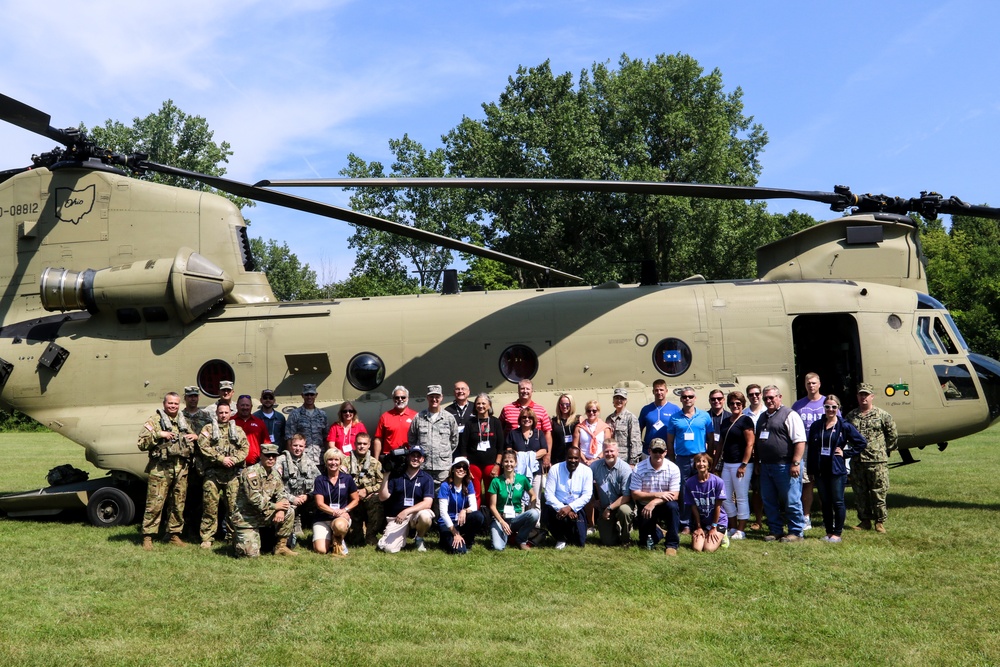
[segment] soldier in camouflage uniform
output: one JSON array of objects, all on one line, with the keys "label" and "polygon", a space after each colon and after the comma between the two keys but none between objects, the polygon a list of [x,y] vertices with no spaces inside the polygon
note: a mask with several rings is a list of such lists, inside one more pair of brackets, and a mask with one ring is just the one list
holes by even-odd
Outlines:
[{"label": "soldier in camouflage uniform", "polygon": [[241,429],[230,421],[230,406],[220,402],[216,407],[216,422],[206,425],[199,434],[198,446],[204,478],[203,487],[203,511],[200,532],[202,549],[210,549],[218,526],[219,504],[224,494],[230,513],[235,506],[238,487],[238,474],[243,468],[243,463],[249,451],[249,442]]},{"label": "soldier in camouflage uniform", "polygon": [[853,489],[860,523],[854,529],[871,530],[873,521],[875,530],[880,533],[886,533],[884,525],[887,519],[886,496],[889,488],[888,471],[888,455],[897,447],[897,430],[892,416],[884,410],[873,405],[874,387],[867,382],[858,385],[858,396],[859,407],[849,413],[846,419],[856,427],[868,442],[868,446],[851,460],[849,477]]},{"label": "soldier in camouflage uniform", "polygon": [[320,474],[319,468],[305,455],[306,441],[304,434],[296,433],[290,438],[291,446],[279,455],[275,468],[276,472],[283,482],[285,497],[291,504],[295,511],[295,524],[293,533],[288,542],[288,547],[294,547],[298,538],[303,532],[302,521],[305,514],[311,514],[315,507],[311,496],[315,480]]},{"label": "soldier in camouflage uniform", "polygon": [[147,496],[142,528],[144,550],[153,550],[152,541],[159,529],[164,508],[169,497],[171,503],[166,532],[170,535],[169,543],[176,546],[186,546],[180,537],[184,526],[184,509],[187,490],[188,466],[195,447],[188,423],[179,412],[180,398],[176,392],[169,392],[163,398],[163,408],[147,420],[140,431],[137,444],[140,450],[148,452],[149,460],[146,469],[148,475]]},{"label": "soldier in camouflage uniform", "polygon": [[194,530],[196,537],[201,516],[201,500],[203,484],[203,475],[200,468],[201,460],[197,453],[197,439],[205,425],[214,422],[214,404],[211,409],[205,408],[199,408],[200,391],[198,386],[185,386],[183,398],[185,406],[180,413],[187,420],[191,433],[194,451],[188,473],[188,489],[185,510],[185,523],[189,526],[195,526]]},{"label": "soldier in camouflage uniform", "polygon": [[315,384],[308,383],[303,385],[302,395],[303,405],[292,410],[286,419],[285,432],[289,438],[286,445],[291,446],[291,435],[297,433],[305,434],[307,446],[306,456],[319,468],[322,455],[327,446],[328,420],[325,411],[316,407],[317,388]]},{"label": "soldier in camouflage uniform", "polygon": [[361,433],[356,436],[353,450],[344,465],[344,470],[355,480],[359,493],[359,505],[351,511],[352,524],[347,537],[348,544],[352,546],[361,544],[376,545],[378,541],[378,534],[384,530],[385,522],[383,506],[378,496],[383,478],[381,463],[375,459],[370,452],[371,436],[367,433]]},{"label": "soldier in camouflage uniform", "polygon": [[292,534],[295,512],[285,494],[284,486],[281,479],[274,469],[279,455],[278,446],[268,443],[263,445],[259,462],[242,470],[238,478],[238,492],[235,507],[230,518],[234,531],[233,548],[235,557],[256,557],[260,555],[260,529],[274,526],[277,540],[273,553],[277,555],[298,555],[286,546],[286,541]]}]

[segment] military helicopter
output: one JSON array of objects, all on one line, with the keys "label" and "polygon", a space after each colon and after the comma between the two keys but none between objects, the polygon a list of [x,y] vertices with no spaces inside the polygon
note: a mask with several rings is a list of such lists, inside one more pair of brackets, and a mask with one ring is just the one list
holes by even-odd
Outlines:
[{"label": "military helicopter", "polygon": [[[33,166],[0,172],[0,255],[7,258],[0,273],[0,400],[84,447],[88,462],[111,473],[102,479],[0,498],[0,507],[12,515],[85,504],[95,525],[127,524],[144,492],[145,455],[135,445],[139,426],[167,393],[195,383],[207,398],[217,397],[220,380],[233,380],[241,394],[273,387],[281,405],[297,406],[303,383],[319,385],[319,406],[331,411],[344,399],[352,400],[371,430],[394,386],[405,385],[416,395],[424,385],[462,380],[493,395],[495,406],[516,398],[516,382],[532,378],[537,401],[551,407],[562,391],[609,402],[614,387],[631,388],[634,407],[648,401],[651,382],[663,376],[673,391],[691,385],[704,401],[710,389],[775,384],[792,397],[806,372],[819,372],[824,388],[849,400],[860,380],[880,387],[877,403],[895,415],[903,452],[982,431],[1000,417],[1000,363],[970,351],[945,307],[929,295],[917,228],[906,213],[954,213],[1000,218],[1000,211],[925,192],[916,200],[853,194],[846,187],[824,192],[691,184],[473,179],[262,181],[253,185],[150,162],[145,155],[119,155],[96,146],[75,129],[55,129],[46,113],[0,94],[0,118],[62,145],[33,159]],[[300,186],[538,188],[743,199],[795,198],[823,202],[845,215],[757,249],[758,279],[714,282],[697,275],[681,282],[590,286],[279,303],[252,263],[245,222],[236,206],[218,195],[138,180],[125,174],[146,171],[182,176],[242,197],[368,226],[573,281],[575,276],[498,252],[274,189]],[[365,322],[362,330],[336,325],[340,322]]]}]

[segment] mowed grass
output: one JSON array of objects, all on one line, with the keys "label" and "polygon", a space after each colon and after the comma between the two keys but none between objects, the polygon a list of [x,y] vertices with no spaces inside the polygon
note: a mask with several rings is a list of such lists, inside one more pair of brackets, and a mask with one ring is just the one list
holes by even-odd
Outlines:
[{"label": "mowed grass", "polygon": [[[637,549],[601,548],[491,552],[480,543],[468,556],[407,552],[391,556],[360,548],[338,561],[300,549],[300,557],[235,561],[220,547],[211,552],[158,545],[152,554],[141,551],[137,525],[105,530],[89,526],[80,515],[47,520],[0,520],[0,665],[87,665],[91,664],[220,665],[604,665],[771,664],[1000,665],[1000,560],[997,549],[1000,518],[1000,429],[954,442],[943,454],[931,448],[917,454],[922,463],[891,470],[889,535],[848,531],[841,545],[824,544],[815,528],[803,544],[764,544],[760,535],[713,555],[693,554],[686,539],[677,558]],[[82,450],[52,434],[2,434],[0,492],[43,486],[46,470],[65,461],[100,474],[83,463]]]}]

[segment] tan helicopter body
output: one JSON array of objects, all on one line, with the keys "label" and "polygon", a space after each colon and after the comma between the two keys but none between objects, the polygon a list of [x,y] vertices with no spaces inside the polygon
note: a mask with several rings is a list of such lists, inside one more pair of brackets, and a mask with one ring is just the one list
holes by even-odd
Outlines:
[{"label": "tan helicopter body", "polygon": [[[877,403],[895,415],[902,449],[940,443],[987,428],[999,415],[1000,365],[969,352],[944,307],[928,296],[916,228],[904,216],[882,213],[851,216],[826,222],[758,250],[759,280],[712,282],[698,277],[665,285],[579,287],[277,303],[264,275],[252,270],[244,221],[237,207],[216,195],[137,180],[93,163],[44,166],[0,178],[0,255],[3,259],[0,343],[0,397],[5,408],[16,408],[84,447],[88,461],[114,474],[90,488],[92,502],[124,501],[110,485],[136,496],[147,458],[135,445],[137,430],[166,393],[196,383],[209,403],[222,379],[233,379],[238,393],[256,394],[271,387],[286,410],[299,404],[303,382],[319,385],[319,403],[333,419],[340,401],[352,399],[371,431],[394,386],[407,385],[418,409],[426,384],[449,384],[460,379],[492,395],[496,409],[515,398],[517,379],[532,378],[536,400],[551,409],[562,391],[600,400],[609,411],[614,387],[628,386],[634,412],[652,398],[647,387],[663,376],[674,391],[691,384],[704,404],[710,388],[743,389],[748,383],[775,384],[793,398],[805,372],[819,372],[826,392],[838,393],[850,406],[857,381],[873,382],[880,390]],[[120,522],[129,508],[115,506],[109,515],[90,514],[96,524]],[[279,195],[261,188],[260,200]]]}]

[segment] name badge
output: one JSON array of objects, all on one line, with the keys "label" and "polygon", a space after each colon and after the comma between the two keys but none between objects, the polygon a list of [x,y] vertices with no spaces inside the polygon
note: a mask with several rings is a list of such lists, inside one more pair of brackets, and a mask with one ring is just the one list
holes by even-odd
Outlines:
[{"label": "name badge", "polygon": [[480,441],[477,448],[478,451],[485,451],[489,450],[490,446],[490,442],[488,441]]},{"label": "name badge", "polygon": [[459,434],[465,433],[464,432],[465,428],[465,424],[462,424],[458,426],[458,430]]},{"label": "name badge", "polygon": [[715,442],[719,442],[720,438],[720,434],[718,433],[714,433],[713,436],[713,438]]},{"label": "name badge", "polygon": [[353,447],[352,444],[344,442],[342,450],[344,454],[349,454],[353,451]]},{"label": "name badge", "polygon": [[522,489],[522,485],[519,483],[514,485],[514,489],[516,490],[520,490]]},{"label": "name badge", "polygon": [[410,507],[414,505],[414,498],[405,498],[404,496],[403,505],[405,507]]},{"label": "name badge", "polygon": [[571,434],[569,435],[565,435],[564,438],[564,442],[567,444],[571,444],[573,440],[573,436]]},{"label": "name badge", "polygon": [[765,430],[762,430],[758,439],[765,440],[769,438],[769,431]]},{"label": "name badge", "polygon": [[336,510],[340,509],[340,504],[338,503],[333,503],[329,506],[333,509]]},{"label": "name badge", "polygon": [[684,437],[685,441],[693,441],[694,439],[694,433],[690,431],[686,432],[685,431]]},{"label": "name badge", "polygon": [[503,507],[503,514],[504,518],[515,518],[515,510],[513,505],[508,504]]},{"label": "name badge", "polygon": [[831,446],[828,444],[826,444],[821,447],[821,455],[826,456],[830,456],[831,454]]},{"label": "name badge", "polygon": [[657,420],[653,425],[654,430],[659,430],[663,428],[664,424],[661,420]]},{"label": "name badge", "polygon": [[273,443],[275,442],[273,434],[269,436],[269,440],[272,444]]}]

